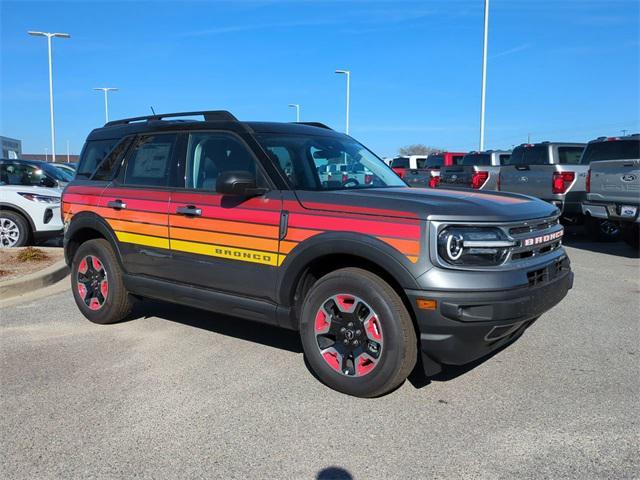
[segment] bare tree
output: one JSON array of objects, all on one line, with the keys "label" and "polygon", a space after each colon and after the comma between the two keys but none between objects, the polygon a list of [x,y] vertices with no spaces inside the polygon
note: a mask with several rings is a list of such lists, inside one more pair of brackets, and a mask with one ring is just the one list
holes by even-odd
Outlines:
[{"label": "bare tree", "polygon": [[399,155],[403,156],[418,155],[427,155],[433,153],[437,153],[443,150],[439,148],[427,146],[423,144],[413,144],[409,145],[399,148]]}]

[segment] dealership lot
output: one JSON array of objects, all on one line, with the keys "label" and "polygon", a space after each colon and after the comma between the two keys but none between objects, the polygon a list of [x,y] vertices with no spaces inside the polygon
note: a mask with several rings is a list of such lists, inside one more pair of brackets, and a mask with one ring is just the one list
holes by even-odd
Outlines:
[{"label": "dealership lot", "polygon": [[640,409],[639,326],[640,260],[626,244],[593,244],[574,232],[566,241],[576,277],[574,288],[563,302],[541,318],[518,342],[470,371],[437,379],[426,385],[409,381],[390,395],[369,401],[345,396],[322,386],[305,367],[297,334],[244,321],[157,302],[145,303],[138,320],[110,326],[91,325],[78,311],[68,291],[0,309],[1,404],[0,437],[3,448],[0,468],[5,477],[17,478],[138,476],[144,478],[191,477],[224,478],[423,478],[437,476],[510,478],[517,477],[632,478],[640,471],[639,431]]}]

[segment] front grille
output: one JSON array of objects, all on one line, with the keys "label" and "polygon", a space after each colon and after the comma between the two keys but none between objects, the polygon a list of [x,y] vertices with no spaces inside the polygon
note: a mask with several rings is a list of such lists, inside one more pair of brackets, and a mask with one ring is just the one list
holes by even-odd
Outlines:
[{"label": "front grille", "polygon": [[525,224],[525,225],[513,227],[508,230],[511,235],[517,235],[529,233],[537,231],[545,230],[559,224],[559,218],[549,220],[545,220],[541,222],[534,222]]},{"label": "front grille", "polygon": [[527,273],[528,282],[530,287],[534,287],[551,281],[563,272],[569,269],[569,262],[567,257],[563,257],[544,267]]}]

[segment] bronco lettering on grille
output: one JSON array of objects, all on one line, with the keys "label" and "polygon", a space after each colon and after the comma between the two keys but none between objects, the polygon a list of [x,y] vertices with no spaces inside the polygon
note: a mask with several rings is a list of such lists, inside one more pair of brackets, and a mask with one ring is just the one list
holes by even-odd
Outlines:
[{"label": "bronco lettering on grille", "polygon": [[525,239],[523,241],[523,246],[532,246],[539,245],[554,241],[559,239],[563,236],[564,230],[559,230],[559,231],[543,235]]}]

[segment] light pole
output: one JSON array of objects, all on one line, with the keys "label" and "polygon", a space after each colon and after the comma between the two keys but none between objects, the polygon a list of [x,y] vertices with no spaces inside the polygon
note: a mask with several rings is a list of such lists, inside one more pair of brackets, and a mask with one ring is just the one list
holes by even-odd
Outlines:
[{"label": "light pole", "polygon": [[54,111],[53,89],[52,70],[52,38],[56,37],[59,38],[70,38],[69,33],[53,33],[34,31],[28,31],[28,34],[34,36],[42,36],[47,37],[48,51],[49,81],[50,105],[50,113],[51,135],[52,159],[55,163],[55,134]]},{"label": "light pole", "polygon": [[481,103],[480,135],[480,145],[479,150],[484,151],[485,118],[486,87],[487,54],[488,44],[488,33],[489,11],[489,0],[485,0],[484,19],[484,41],[483,46],[482,69]]},{"label": "light pole", "polygon": [[93,90],[99,91],[103,91],[104,95],[105,117],[105,123],[108,123],[109,119],[108,114],[108,92],[113,91],[117,91],[118,89],[119,88],[109,87],[97,87]]},{"label": "light pole", "polygon": [[349,132],[349,122],[350,100],[350,70],[336,70],[335,73],[338,74],[346,74],[346,128],[345,132],[348,136]]},{"label": "light pole", "polygon": [[289,107],[297,109],[296,110],[296,122],[300,122],[300,105],[298,104],[288,104]]}]

